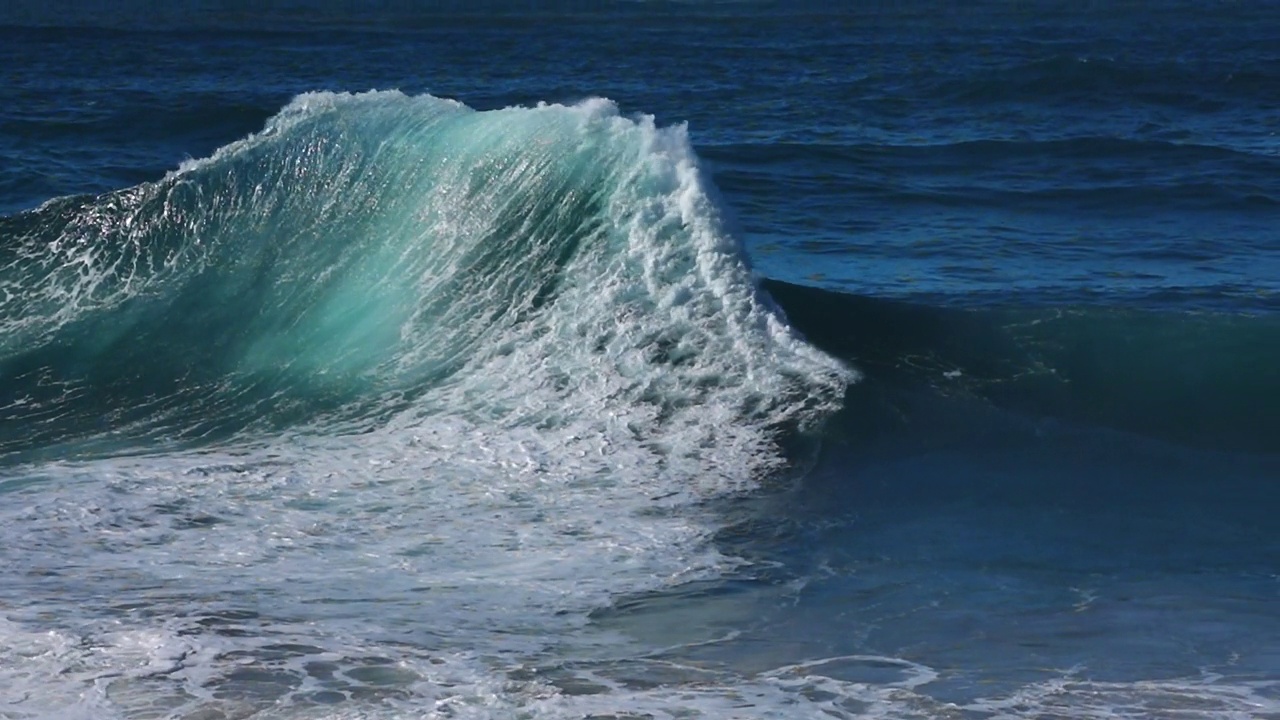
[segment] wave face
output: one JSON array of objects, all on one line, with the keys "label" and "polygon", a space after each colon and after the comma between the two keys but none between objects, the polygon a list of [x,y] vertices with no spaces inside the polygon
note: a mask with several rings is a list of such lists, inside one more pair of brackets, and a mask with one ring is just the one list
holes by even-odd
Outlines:
[{"label": "wave face", "polygon": [[[799,339],[764,297],[703,180],[683,127],[658,129],[650,118],[625,118],[607,101],[478,112],[448,100],[391,93],[301,95],[257,133],[152,183],[96,197],[64,198],[0,222],[0,495],[0,527],[20,528],[0,548],[0,686],[20,688],[22,717],[98,717],[248,715],[274,708],[288,716],[315,717],[342,700],[344,717],[419,716],[423,707],[502,718],[526,712],[552,687],[534,677],[523,691],[505,680],[506,669],[559,656],[593,660],[629,645],[586,632],[587,613],[621,595],[717,577],[737,564],[710,541],[720,523],[711,508],[786,470],[788,456],[841,402],[854,372]],[[41,616],[58,618],[57,628],[36,632]]]},{"label": "wave face", "polygon": [[860,367],[868,380],[855,388],[848,404],[859,411],[844,414],[857,436],[864,439],[901,429],[914,408],[937,407],[938,398],[951,409],[951,423],[972,428],[983,415],[973,412],[972,403],[1011,412],[1038,424],[1048,420],[1135,433],[1188,446],[1233,451],[1274,453],[1280,432],[1280,319],[1270,314],[1161,312],[1079,304],[1050,308],[1005,306],[966,308],[938,306],[838,293],[770,280],[764,285],[799,330],[821,349]]},{"label": "wave face", "polygon": [[0,378],[0,451],[12,454],[74,443],[79,452],[112,452],[123,447],[189,445],[306,427],[357,430],[398,419],[447,414],[502,426],[564,425],[584,416],[610,416],[638,436],[697,447],[711,427],[752,429],[813,422],[838,403],[851,372],[800,342],[760,298],[741,250],[726,232],[682,127],[657,130],[650,118],[625,119],[609,101],[477,112],[450,100],[381,92],[358,95],[311,94],[298,97],[260,132],[154,182],[101,196],[59,199],[0,223]]}]

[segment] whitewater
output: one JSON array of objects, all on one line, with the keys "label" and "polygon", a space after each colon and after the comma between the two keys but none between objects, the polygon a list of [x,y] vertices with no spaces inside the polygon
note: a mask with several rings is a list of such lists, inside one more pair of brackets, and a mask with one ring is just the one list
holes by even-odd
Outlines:
[{"label": "whitewater", "polygon": [[586,613],[616,596],[710,577],[733,563],[706,542],[715,525],[706,505],[751,490],[785,469],[781,440],[812,432],[837,405],[855,372],[802,342],[758,290],[737,242],[726,233],[682,128],[657,129],[650,118],[625,118],[606,100],[478,113],[450,100],[385,93],[301,95],[258,133],[152,183],[98,197],[59,199],[8,221],[4,264],[5,524],[32,528],[6,554],[5,681],[25,691],[9,708],[20,717],[76,711],[83,717],[259,711],[260,705],[294,707],[301,716],[338,699],[427,697],[437,704],[519,707],[534,698],[503,696],[498,673],[583,643],[586,657],[615,653],[614,642],[582,634]]},{"label": "whitewater", "polygon": [[[905,657],[855,651],[816,659],[772,650],[707,663],[698,648],[734,645],[764,601],[801,593],[815,578],[790,570],[744,597],[733,586],[785,566],[763,545],[735,550],[735,538],[795,513],[797,478],[824,494],[833,461],[817,459],[823,440],[847,444],[858,432],[827,427],[860,376],[853,366],[808,344],[758,284],[681,127],[657,128],[651,117],[625,117],[608,100],[477,112],[449,99],[381,92],[301,95],[256,133],[150,183],[94,197],[65,197],[5,220],[3,526],[22,530],[5,543],[0,683],[11,689],[4,717],[598,717],[614,711],[728,717],[999,716],[1004,703],[1046,703],[1063,692],[1104,693],[1232,713],[1270,705],[1274,683],[1097,684],[1018,690],[1050,698],[970,697],[963,703],[921,692],[941,671]],[[839,423],[856,425],[879,401],[856,395],[861,407]],[[832,298],[796,305],[841,310]],[[934,369],[934,379],[960,380],[964,373]],[[672,632],[691,616],[702,632]],[[728,619],[740,628],[701,636]]]},{"label": "whitewater", "polygon": [[818,2],[514,4],[169,3],[119,2],[100,12],[55,3],[0,7],[0,720],[231,720],[934,718],[957,720],[1259,719],[1280,716],[1280,442],[1280,153],[1276,144],[1277,14],[1273,6],[1174,0],[1161,6],[901,2],[840,7]]}]

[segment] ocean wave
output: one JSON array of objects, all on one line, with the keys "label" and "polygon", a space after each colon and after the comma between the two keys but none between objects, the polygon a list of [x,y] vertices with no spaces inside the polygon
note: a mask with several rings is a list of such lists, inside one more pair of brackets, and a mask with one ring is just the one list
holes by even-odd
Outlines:
[{"label": "ocean wave", "polygon": [[1022,416],[1033,428],[1047,420],[1129,432],[1197,447],[1274,454],[1280,425],[1280,317],[1271,312],[1248,314],[1138,310],[1099,305],[954,307],[875,298],[771,281],[764,286],[784,309],[790,321],[816,346],[861,368],[865,381],[851,389],[844,432],[868,439],[924,420],[912,416],[912,408],[938,407],[920,399],[947,399],[952,423],[971,427],[984,416],[972,408],[995,408]]},{"label": "ocean wave", "polygon": [[[386,423],[412,424],[443,415],[493,427],[551,427],[608,419],[638,441],[677,455],[742,442],[757,459],[782,427],[813,426],[844,402],[876,432],[896,421],[858,406],[884,402],[883,387],[964,396],[1026,414],[1101,425],[1201,445],[1268,452],[1280,424],[1267,399],[1280,398],[1274,316],[1127,311],[1080,307],[951,309],[835,293],[770,281],[761,293],[681,127],[657,128],[650,118],[626,118],[607,100],[477,112],[454,101],[390,93],[301,95],[258,132],[152,182],[109,194],[56,199],[31,212],[0,219],[0,449],[14,457],[75,447],[79,453],[199,445],[284,432],[361,432]],[[1097,152],[1206,152],[1160,144],[1107,141]],[[852,365],[866,370],[872,380],[844,398]],[[1081,152],[1080,142],[1038,144],[1034,153]],[[943,152],[990,152],[1003,144],[963,144]],[[776,150],[762,150],[762,161],[783,161]]]},{"label": "ocean wave", "polygon": [[64,198],[0,222],[0,390],[0,447],[11,453],[93,437],[100,447],[202,443],[307,426],[326,433],[340,421],[357,430],[399,418],[447,414],[504,426],[561,424],[588,415],[626,416],[632,433],[647,440],[682,427],[691,453],[710,426],[755,428],[813,424],[835,407],[853,372],[801,342],[757,291],[747,260],[725,224],[682,127],[657,128],[650,117],[624,118],[608,100],[478,112],[450,100],[379,91],[360,95],[318,93],[300,96],[256,133],[150,183],[95,197]]}]

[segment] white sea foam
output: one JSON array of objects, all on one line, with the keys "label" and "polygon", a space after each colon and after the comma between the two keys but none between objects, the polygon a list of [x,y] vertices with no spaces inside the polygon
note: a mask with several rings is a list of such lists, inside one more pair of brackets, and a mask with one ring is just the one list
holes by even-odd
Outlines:
[{"label": "white sea foam", "polygon": [[[109,198],[67,226],[97,228],[50,250],[54,272],[29,286],[40,299],[12,330],[37,344],[79,322],[101,330],[117,305],[139,310],[177,286],[216,291],[218,301],[195,315],[131,314],[127,328],[180,329],[192,338],[249,338],[213,361],[197,342],[190,372],[216,366],[198,408],[123,389],[111,400],[158,408],[123,427],[108,426],[86,460],[47,459],[5,469],[0,490],[0,718],[632,718],[910,718],[1120,717],[1166,712],[1178,717],[1251,717],[1277,712],[1274,683],[1224,676],[1103,683],[1072,674],[961,702],[934,695],[950,670],[890,656],[771,659],[772,647],[756,653],[754,669],[684,659],[678,647],[653,647],[590,614],[619,600],[724,577],[747,561],[723,554],[711,538],[725,523],[716,503],[752,491],[784,466],[779,434],[816,423],[837,406],[855,373],[804,344],[759,293],[681,128],[656,128],[651,118],[625,118],[608,101],[477,113],[437,99],[377,93],[301,97],[262,133],[184,167],[159,184]],[[170,435],[232,407],[270,413],[311,393],[336,398],[267,433],[251,423],[229,440],[167,449]],[[33,418],[45,423],[69,413],[109,413],[70,389]],[[121,347],[110,334],[71,338],[93,373],[96,347]],[[243,374],[278,382],[251,404],[234,382]],[[134,249],[112,255],[93,242],[106,236]],[[232,301],[262,289],[250,312]]]},{"label": "white sea foam", "polygon": [[[724,227],[682,128],[657,129],[650,118],[624,119],[608,101],[477,114],[436,99],[377,93],[363,96],[312,95],[297,99],[267,130],[136,192],[138,202],[99,224],[92,212],[71,225],[95,230],[66,237],[85,262],[54,247],[49,266],[81,266],[96,290],[52,274],[32,292],[59,307],[30,338],[69,333],[86,360],[117,342],[111,322],[140,337],[236,338],[236,351],[219,359],[192,345],[190,374],[227,372],[188,402],[140,395],[138,405],[157,409],[103,435],[120,435],[114,458],[29,465],[7,471],[0,552],[5,645],[0,660],[17,698],[4,711],[14,717],[174,717],[347,714],[503,717],[513,711],[558,713],[555,685],[506,677],[513,668],[553,657],[592,657],[623,641],[590,630],[586,615],[623,593],[655,590],[722,573],[738,561],[719,554],[708,540],[719,525],[707,502],[749,489],[782,465],[775,442],[782,427],[814,423],[836,406],[853,372],[802,343],[759,295],[739,247]],[[285,431],[239,434],[218,446],[163,452],[154,442],[242,403],[239,375],[274,378],[279,390],[245,407],[270,412],[299,386],[348,393],[336,413],[305,413]],[[46,402],[42,417],[101,412],[70,390]],[[172,349],[139,353],[136,363],[186,361]],[[127,363],[113,386],[128,388],[137,369]],[[207,293],[196,306],[178,303],[194,286]],[[148,440],[140,449],[127,440],[133,430]],[[128,301],[128,318],[110,315]]]}]

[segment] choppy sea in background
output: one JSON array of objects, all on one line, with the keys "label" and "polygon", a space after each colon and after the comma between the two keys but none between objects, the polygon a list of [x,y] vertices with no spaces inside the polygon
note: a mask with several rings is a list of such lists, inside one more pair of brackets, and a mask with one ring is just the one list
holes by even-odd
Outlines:
[{"label": "choppy sea in background", "polygon": [[1156,2],[698,2],[297,2],[15,2],[0,8],[0,719],[698,718],[1280,718],[1280,3],[1195,0]]}]

